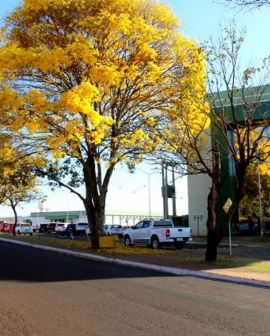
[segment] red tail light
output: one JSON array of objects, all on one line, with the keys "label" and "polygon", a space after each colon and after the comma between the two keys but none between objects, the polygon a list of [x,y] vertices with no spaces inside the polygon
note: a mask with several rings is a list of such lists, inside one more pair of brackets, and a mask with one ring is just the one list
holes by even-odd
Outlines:
[{"label": "red tail light", "polygon": [[170,237],[170,229],[166,229],[166,237]]}]

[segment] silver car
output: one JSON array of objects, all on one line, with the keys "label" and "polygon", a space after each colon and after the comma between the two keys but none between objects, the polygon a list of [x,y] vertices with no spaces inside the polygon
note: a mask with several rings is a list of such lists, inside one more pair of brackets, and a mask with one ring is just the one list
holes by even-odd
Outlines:
[{"label": "silver car", "polygon": [[16,225],[15,232],[18,234],[26,234],[33,235],[33,228],[31,224],[27,223],[19,223]]},{"label": "silver car", "polygon": [[112,225],[114,224],[110,225],[106,224],[104,226],[104,234],[107,235],[112,235],[116,234],[117,235],[121,235],[119,236],[123,235],[123,227],[120,225]]}]

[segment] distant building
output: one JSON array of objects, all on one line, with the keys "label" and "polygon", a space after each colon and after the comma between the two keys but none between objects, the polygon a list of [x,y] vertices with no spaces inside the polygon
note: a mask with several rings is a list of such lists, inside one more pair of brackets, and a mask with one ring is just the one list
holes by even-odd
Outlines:
[{"label": "distant building", "polygon": [[[46,212],[31,212],[29,219],[32,221],[33,225],[38,224],[44,224],[52,222],[69,222],[75,224],[81,222],[88,222],[87,217],[85,211],[57,211],[55,212],[50,211]],[[124,226],[132,226],[138,221],[144,218],[148,217],[148,213],[144,212],[117,211],[107,211],[105,217],[105,224],[120,224]],[[151,218],[159,218],[163,216],[160,214],[154,214]]]}]

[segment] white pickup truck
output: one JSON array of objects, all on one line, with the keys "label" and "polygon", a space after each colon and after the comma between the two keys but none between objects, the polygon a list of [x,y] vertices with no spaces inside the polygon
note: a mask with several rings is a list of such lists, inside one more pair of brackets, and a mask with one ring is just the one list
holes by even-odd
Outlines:
[{"label": "white pickup truck", "polygon": [[125,230],[123,233],[124,239],[124,244],[127,246],[134,245],[132,244],[149,245],[155,249],[159,248],[163,245],[172,245],[176,248],[182,248],[187,240],[192,240],[191,235],[191,228],[187,227],[175,227],[172,221],[168,219],[160,219],[158,220],[146,219],[140,221],[134,226]]}]

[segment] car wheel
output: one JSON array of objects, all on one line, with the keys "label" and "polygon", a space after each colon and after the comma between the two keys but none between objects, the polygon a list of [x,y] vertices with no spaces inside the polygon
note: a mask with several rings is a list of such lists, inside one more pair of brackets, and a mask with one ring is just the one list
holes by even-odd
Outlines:
[{"label": "car wheel", "polygon": [[152,236],[151,242],[151,246],[153,249],[157,249],[160,248],[160,243],[158,237],[154,236],[153,238]]},{"label": "car wheel", "polygon": [[131,240],[129,236],[125,236],[124,239],[124,245],[127,246],[131,246],[132,244],[131,245]]}]

